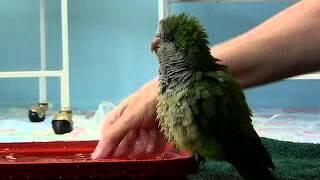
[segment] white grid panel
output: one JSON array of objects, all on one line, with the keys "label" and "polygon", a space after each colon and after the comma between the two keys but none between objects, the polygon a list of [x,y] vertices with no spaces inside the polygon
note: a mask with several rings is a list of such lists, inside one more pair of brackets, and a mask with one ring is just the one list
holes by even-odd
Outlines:
[{"label": "white grid panel", "polygon": [[40,46],[41,58],[40,63],[41,67],[40,71],[20,71],[0,72],[0,78],[30,78],[39,77],[39,102],[42,103],[47,101],[47,87],[46,77],[57,77],[61,79],[61,109],[66,110],[72,109],[70,107],[70,90],[69,85],[70,87],[69,76],[69,50],[68,27],[68,0],[60,0],[61,4],[61,16],[62,32],[61,36],[62,40],[62,49],[63,59],[62,57],[63,66],[61,70],[51,71],[46,71],[46,32],[45,34],[46,28],[45,26],[46,22],[46,17],[45,19],[46,12],[45,5],[47,0],[40,0]]}]

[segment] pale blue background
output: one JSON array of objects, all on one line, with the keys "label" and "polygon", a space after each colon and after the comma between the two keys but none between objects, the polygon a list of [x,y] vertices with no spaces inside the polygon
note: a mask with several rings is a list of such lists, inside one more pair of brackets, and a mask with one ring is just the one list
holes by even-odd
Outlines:
[{"label": "pale blue background", "polygon": [[[149,46],[150,41],[155,32],[157,25],[157,0],[69,0],[70,46],[71,74],[71,97],[73,108],[94,110],[100,102],[105,100],[117,103],[123,98],[134,91],[157,74],[157,61],[150,51]],[[23,70],[38,70],[40,66],[39,35],[39,0],[0,0],[0,71]],[[177,13],[185,11],[198,17],[208,30],[211,43],[215,44],[224,41],[250,29],[276,13],[290,5],[290,3],[237,3],[233,4],[227,3],[218,4],[208,3],[201,4],[197,3],[188,3],[183,5],[175,5],[173,9]],[[267,107],[319,107],[320,103],[315,93],[320,91],[320,82],[313,80],[299,81],[287,81],[246,91],[250,103],[254,108]],[[26,107],[38,101],[38,79],[0,79],[0,106],[21,106]],[[53,70],[61,67],[60,10],[59,0],[48,0],[47,8],[48,62],[49,69]],[[54,78],[49,80],[49,101],[59,106],[60,101],[59,80]]]}]

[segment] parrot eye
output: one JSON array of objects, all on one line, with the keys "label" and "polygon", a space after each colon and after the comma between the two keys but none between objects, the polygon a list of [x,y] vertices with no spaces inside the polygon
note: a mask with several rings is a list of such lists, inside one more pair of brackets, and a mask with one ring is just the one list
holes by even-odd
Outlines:
[{"label": "parrot eye", "polygon": [[168,40],[172,42],[173,40],[174,42],[174,37],[173,36],[169,36],[168,39]]},{"label": "parrot eye", "polygon": [[155,37],[157,37],[167,42],[171,42],[174,41],[174,37],[173,36],[162,33],[159,34]]},{"label": "parrot eye", "polygon": [[161,38],[160,35],[161,34],[158,34],[154,37]]}]

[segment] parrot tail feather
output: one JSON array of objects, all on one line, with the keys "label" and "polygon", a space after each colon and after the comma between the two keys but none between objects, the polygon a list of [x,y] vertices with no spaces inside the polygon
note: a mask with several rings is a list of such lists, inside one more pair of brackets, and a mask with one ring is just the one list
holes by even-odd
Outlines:
[{"label": "parrot tail feather", "polygon": [[246,180],[273,180],[277,179],[273,173],[275,167],[269,154],[263,145],[259,138],[245,137],[238,137],[240,138],[232,139],[232,143],[228,143],[228,147],[224,149],[226,149],[226,155],[227,159],[236,169],[241,176]]},{"label": "parrot tail feather", "polygon": [[204,166],[206,162],[206,158],[203,156],[202,156],[198,153],[194,155],[194,157],[199,166]]}]

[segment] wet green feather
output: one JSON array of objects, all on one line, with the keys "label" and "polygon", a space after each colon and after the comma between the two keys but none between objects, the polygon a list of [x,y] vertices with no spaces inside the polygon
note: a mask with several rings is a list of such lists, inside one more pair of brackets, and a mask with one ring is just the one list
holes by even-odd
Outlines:
[{"label": "wet green feather", "polygon": [[[189,150],[195,154],[199,154],[208,158],[220,160],[226,160],[232,163],[244,177],[256,177],[260,172],[270,176],[269,168],[273,169],[274,166],[268,153],[263,146],[259,137],[255,131],[251,123],[251,111],[246,101],[245,96],[240,86],[234,79],[228,68],[217,63],[218,60],[211,55],[205,30],[196,18],[184,14],[177,16],[171,16],[160,23],[162,40],[166,40],[167,37],[173,40],[176,50],[171,52],[182,52],[186,54],[185,59],[190,65],[192,76],[191,81],[187,81],[189,84],[181,86],[178,85],[169,91],[164,91],[159,94],[157,106],[157,116],[161,129],[169,140],[175,144],[179,150]],[[162,61],[174,61],[174,59],[162,59]],[[249,172],[250,169],[255,169],[255,171]],[[168,55],[164,57],[175,57]]]}]

